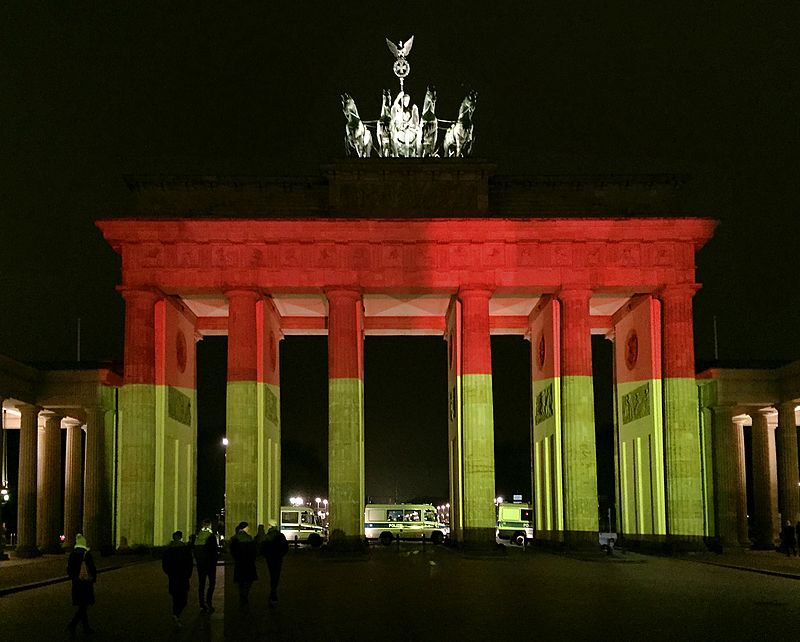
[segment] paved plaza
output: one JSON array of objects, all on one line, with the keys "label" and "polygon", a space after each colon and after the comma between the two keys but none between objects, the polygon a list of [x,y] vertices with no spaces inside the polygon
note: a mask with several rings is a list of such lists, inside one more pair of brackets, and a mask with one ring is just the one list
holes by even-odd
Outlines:
[{"label": "paved plaza", "polygon": [[[220,567],[214,614],[201,616],[196,601],[196,576],[181,629],[173,628],[166,580],[156,559],[118,556],[103,559],[96,589],[97,603],[89,612],[96,640],[234,640],[519,639],[665,639],[773,640],[794,637],[800,621],[800,560],[770,552],[664,558],[618,553],[611,557],[598,554],[568,555],[512,548],[506,556],[489,558],[466,557],[448,548],[405,544],[399,547],[373,547],[366,557],[335,556],[315,550],[292,550],[286,559],[277,608],[267,608],[268,575],[263,561],[259,561],[259,581],[254,584],[248,609],[239,606],[230,566]],[[0,568],[0,636],[4,641],[69,639],[64,628],[72,613],[69,582],[58,582],[15,591],[14,587],[62,576],[66,558],[48,557],[34,561],[10,561]]]}]

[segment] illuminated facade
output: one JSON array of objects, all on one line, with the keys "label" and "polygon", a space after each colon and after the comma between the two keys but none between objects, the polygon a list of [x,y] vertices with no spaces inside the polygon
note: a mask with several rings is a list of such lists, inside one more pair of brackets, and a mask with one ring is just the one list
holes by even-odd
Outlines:
[{"label": "illuminated facade", "polygon": [[[596,541],[597,509],[591,334],[600,333],[614,339],[620,520],[623,532],[639,537],[696,539],[708,534],[706,479],[703,474],[693,353],[692,298],[695,292],[695,253],[711,238],[715,223],[707,219],[647,217],[609,218],[573,217],[639,210],[634,187],[639,186],[650,202],[672,183],[670,178],[582,180],[530,179],[515,182],[492,178],[493,166],[479,161],[407,161],[392,159],[340,162],[329,167],[323,180],[187,179],[130,179],[144,217],[97,222],[105,238],[122,257],[122,293],[126,301],[125,370],[120,402],[117,540],[146,544],[167,541],[176,517],[194,506],[196,375],[194,341],[205,334],[228,335],[226,526],[276,518],[280,503],[280,404],[278,342],[287,334],[327,334],[329,350],[329,492],[332,529],[347,537],[361,537],[364,494],[363,337],[370,334],[435,334],[448,341],[450,501],[453,536],[466,544],[494,539],[494,466],[490,334],[515,333],[529,337],[532,352],[534,497],[538,538]],[[568,210],[572,219],[537,215]]]}]

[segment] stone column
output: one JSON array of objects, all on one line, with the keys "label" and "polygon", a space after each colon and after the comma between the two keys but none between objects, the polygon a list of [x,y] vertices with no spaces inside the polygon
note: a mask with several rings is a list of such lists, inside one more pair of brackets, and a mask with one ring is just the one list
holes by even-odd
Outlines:
[{"label": "stone column", "polygon": [[741,427],[733,422],[734,410],[731,406],[718,406],[713,409],[713,469],[717,534],[724,548],[740,546],[739,520],[744,517],[746,525],[746,515],[740,515],[742,505],[746,506],[746,490],[743,484],[744,476],[744,464],[739,447],[739,435]]},{"label": "stone column", "polygon": [[561,348],[562,362],[562,407],[564,498],[564,517],[565,539],[597,543],[598,521],[598,508],[591,340],[589,301],[592,293],[587,289],[563,289],[558,296],[561,302],[562,336]]},{"label": "stone column", "polygon": [[363,379],[363,303],[358,289],[326,289],[328,305],[329,461],[330,532],[345,539],[363,538],[363,514],[365,498],[364,479],[364,412]]},{"label": "stone column", "polygon": [[81,532],[83,491],[82,474],[82,437],[81,422],[76,419],[68,418],[65,422],[67,434],[64,503],[64,531],[65,539],[64,546],[71,549],[74,545],[76,533]]},{"label": "stone column", "polygon": [[156,458],[155,392],[155,305],[159,298],[159,294],[151,290],[131,290],[122,290],[125,301],[125,334],[124,379],[119,398],[120,408],[118,451],[119,455],[117,505],[119,546],[153,545],[154,539]]},{"label": "stone column", "polygon": [[38,408],[32,405],[22,404],[17,406],[21,414],[20,427],[17,521],[17,545],[16,554],[20,557],[29,557],[38,555],[37,540],[37,455],[38,433]]},{"label": "stone column", "polygon": [[101,407],[91,407],[86,409],[86,437],[84,463],[83,526],[83,532],[90,546],[98,551],[102,546],[110,544],[110,528],[111,508],[109,500],[109,490],[106,483],[105,470],[105,413]]},{"label": "stone column", "polygon": [[669,286],[661,292],[663,329],[663,380],[667,529],[669,536],[684,538],[703,537],[705,527],[702,471],[697,393],[694,365],[692,298],[696,290],[695,285]]},{"label": "stone column", "polygon": [[752,418],[752,433],[754,524],[755,547],[765,549],[774,549],[777,533],[778,518],[777,513],[777,475],[775,463],[775,444],[773,431],[768,425],[767,416],[770,410],[758,410],[750,413]]},{"label": "stone column", "polygon": [[462,306],[462,372],[461,377],[462,397],[463,501],[463,542],[467,545],[495,545],[496,520],[494,502],[495,496],[494,438],[492,379],[489,310],[491,291],[487,289],[462,287],[457,294]]},{"label": "stone column", "polygon": [[257,516],[258,482],[258,456],[257,341],[256,304],[261,296],[256,290],[237,289],[225,291],[229,303],[227,392],[226,411],[226,436],[228,440],[226,455],[226,534],[229,539],[234,534],[236,525],[243,520],[250,523],[254,533]]},{"label": "stone column", "polygon": [[778,427],[776,432],[777,460],[780,504],[779,509],[784,524],[788,519],[795,525],[800,519],[800,494],[798,490],[799,475],[798,470],[797,429],[795,410],[796,402],[786,402],[778,405]]},{"label": "stone column", "polygon": [[61,416],[49,411],[44,411],[45,421],[42,481],[41,494],[42,498],[41,509],[38,519],[41,524],[39,546],[45,553],[57,553],[61,551],[61,543],[59,537],[61,533],[61,481],[62,477],[61,452]]},{"label": "stone column", "polygon": [[739,483],[739,487],[745,490],[738,497],[738,540],[741,546],[746,547],[750,547],[752,543],[750,539],[750,534],[748,517],[746,469],[745,462],[744,427],[745,419],[741,415],[735,423],[737,430],[737,445],[739,462],[742,462],[739,473],[740,477]]}]

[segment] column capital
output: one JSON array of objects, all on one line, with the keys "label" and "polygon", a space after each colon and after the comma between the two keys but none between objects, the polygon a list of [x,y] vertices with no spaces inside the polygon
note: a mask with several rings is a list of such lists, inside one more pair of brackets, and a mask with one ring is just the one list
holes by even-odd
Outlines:
[{"label": "column capital", "polygon": [[457,292],[457,297],[461,300],[468,297],[478,297],[487,299],[491,298],[493,291],[491,287],[479,284],[461,284]]},{"label": "column capital", "polygon": [[76,418],[68,416],[63,419],[64,424],[68,428],[79,428],[84,425],[84,422]]},{"label": "column capital", "polygon": [[574,286],[563,286],[554,294],[558,299],[563,301],[568,300],[572,301],[584,299],[589,300],[593,294],[593,290],[587,286],[578,285]]},{"label": "column capital", "polygon": [[58,413],[51,409],[44,409],[39,412],[45,419],[45,421],[49,422],[57,420],[60,425],[60,422],[65,416],[59,413]]},{"label": "column capital", "polygon": [[121,285],[117,286],[117,290],[126,301],[135,300],[145,300],[150,299],[154,302],[166,296],[161,290],[151,287],[137,287]]},{"label": "column capital", "polygon": [[31,404],[23,402],[15,402],[15,407],[22,415],[29,414],[38,414],[42,409],[41,407],[35,404]]},{"label": "column capital", "polygon": [[775,404],[775,408],[778,410],[779,414],[784,413],[795,413],[798,406],[799,405],[797,401],[782,401]]},{"label": "column capital", "polygon": [[356,286],[326,286],[323,290],[325,296],[328,300],[335,299],[350,299],[357,300],[361,299],[363,294],[361,289]]},{"label": "column capital", "polygon": [[264,296],[260,289],[256,288],[238,287],[231,287],[223,290],[224,296],[228,299],[240,297],[252,298],[256,300]]},{"label": "column capital", "polygon": [[686,298],[692,298],[701,287],[701,284],[691,283],[687,283],[683,284],[671,284],[665,285],[660,288],[654,293],[658,298],[662,300]]}]

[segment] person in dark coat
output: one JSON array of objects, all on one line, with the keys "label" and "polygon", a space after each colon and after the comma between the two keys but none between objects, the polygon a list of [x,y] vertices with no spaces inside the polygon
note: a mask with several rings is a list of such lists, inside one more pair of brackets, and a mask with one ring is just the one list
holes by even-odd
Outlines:
[{"label": "person in dark coat", "polygon": [[[198,573],[198,591],[200,608],[202,613],[214,613],[214,608],[212,604],[216,581],[216,570],[219,550],[217,537],[211,528],[211,519],[204,519],[201,524],[201,528],[195,537],[193,549]],[[206,591],[206,581],[209,585]]]},{"label": "person in dark coat", "polygon": [[790,520],[786,520],[786,524],[783,528],[781,534],[782,546],[787,556],[793,555],[797,556],[797,549],[796,532]]},{"label": "person in dark coat", "polygon": [[169,578],[168,585],[168,590],[172,598],[172,613],[176,626],[181,626],[180,617],[188,601],[188,596],[190,585],[190,579],[193,571],[192,549],[182,541],[183,533],[177,530],[172,537],[172,541],[165,550],[162,560],[162,568]]},{"label": "person in dark coat", "polygon": [[239,600],[241,606],[247,606],[249,599],[249,593],[253,582],[258,579],[256,568],[257,547],[255,541],[248,531],[248,522],[240,522],[235,529],[235,534],[231,539],[230,548],[234,563],[234,582],[239,586]]},{"label": "person in dark coat", "polygon": [[278,588],[282,567],[284,557],[288,551],[288,543],[284,534],[279,531],[276,523],[271,523],[262,544],[261,551],[266,560],[270,575],[270,589],[269,602],[271,606],[278,601]]},{"label": "person in dark coat", "polygon": [[[84,536],[79,533],[76,537],[75,545],[69,556],[67,566],[67,576],[72,580],[72,588],[71,592],[73,605],[78,607],[67,628],[70,634],[74,635],[78,623],[80,620],[85,634],[89,634],[93,632],[88,620],[88,606],[95,604],[94,585],[97,573],[95,564]],[[85,570],[81,572],[85,562]]]}]

